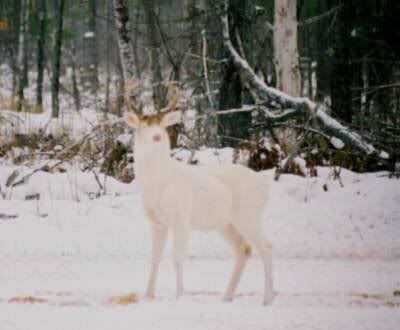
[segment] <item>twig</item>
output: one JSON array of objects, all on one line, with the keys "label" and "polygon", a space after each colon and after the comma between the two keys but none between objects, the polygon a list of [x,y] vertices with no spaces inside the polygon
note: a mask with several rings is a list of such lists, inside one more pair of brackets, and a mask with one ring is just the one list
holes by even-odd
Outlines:
[{"label": "twig", "polygon": [[212,108],[214,109],[214,106],[213,101],[211,95],[209,81],[208,76],[207,59],[206,61],[207,53],[207,47],[206,32],[204,29],[201,31],[202,37],[202,44],[203,42],[202,51],[202,57],[204,76],[206,89],[207,95],[208,100],[211,107]]},{"label": "twig", "polygon": [[329,16],[339,10],[344,5],[340,5],[335,7],[320,15],[309,18],[303,21],[298,24],[300,26],[311,24],[316,22],[328,16]]}]

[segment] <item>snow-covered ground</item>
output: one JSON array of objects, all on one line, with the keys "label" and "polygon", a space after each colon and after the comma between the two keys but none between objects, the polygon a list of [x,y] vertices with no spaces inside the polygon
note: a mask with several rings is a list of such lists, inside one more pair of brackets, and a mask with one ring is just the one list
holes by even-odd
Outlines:
[{"label": "snow-covered ground", "polygon": [[[186,295],[179,300],[175,299],[174,271],[171,260],[169,247],[161,267],[156,300],[151,302],[142,298],[147,278],[150,243],[149,227],[142,210],[139,192],[135,182],[128,185],[107,178],[107,195],[92,200],[99,187],[91,173],[83,174],[71,167],[66,173],[36,173],[27,184],[6,191],[6,199],[0,199],[0,213],[18,216],[0,221],[0,330],[34,329],[222,329],[399,329],[400,322],[400,180],[385,178],[384,173],[356,174],[342,169],[341,174],[343,187],[330,177],[330,168],[318,168],[319,178],[304,178],[283,174],[278,183],[272,180],[272,170],[258,174],[271,178],[271,191],[265,214],[265,231],[275,248],[274,266],[275,298],[272,306],[262,306],[262,267],[257,255],[253,257],[246,268],[233,303],[223,303],[221,299],[233,266],[233,258],[228,248],[216,233],[194,232],[191,238],[189,256],[185,266]],[[214,157],[207,150],[196,155],[202,163],[211,158],[221,161],[225,155]],[[2,187],[14,167],[1,166],[0,183]],[[25,196],[40,193],[40,199],[26,201]]]}]

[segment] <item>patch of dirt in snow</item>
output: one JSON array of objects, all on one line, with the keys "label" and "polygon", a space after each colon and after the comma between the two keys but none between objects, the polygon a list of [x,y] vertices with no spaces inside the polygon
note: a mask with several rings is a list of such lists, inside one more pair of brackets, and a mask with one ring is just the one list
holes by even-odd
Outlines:
[{"label": "patch of dirt in snow", "polygon": [[274,262],[275,298],[271,306],[262,306],[262,276],[260,260],[251,259],[244,272],[235,299],[232,303],[225,303],[221,301],[234,260],[216,260],[212,258],[201,260],[189,259],[185,266],[185,279],[187,291],[179,301],[175,299],[175,280],[173,263],[168,260],[161,265],[155,301],[140,298],[148,272],[148,262],[142,257],[98,259],[79,257],[60,257],[52,259],[45,257],[0,260],[0,328],[6,330],[43,329],[108,330],[112,329],[125,330],[135,327],[148,330],[171,329],[210,329],[229,330],[250,329],[259,330],[268,328],[279,329],[317,329],[368,330],[385,329],[396,330],[400,321],[399,306],[400,298],[393,293],[400,288],[398,277],[400,262],[285,259],[279,259]]},{"label": "patch of dirt in snow", "polygon": [[[333,307],[341,306],[372,307],[400,308],[400,299],[389,294],[383,293],[351,293],[347,294],[329,293],[284,293],[275,293],[273,305],[276,307],[290,306],[294,307],[299,306],[315,307],[323,305]],[[19,304],[45,304],[56,307],[100,305],[109,307],[118,306],[125,306],[140,303],[140,299],[136,293],[130,293],[122,295],[106,296],[98,296],[86,294],[62,291],[58,292],[45,291],[43,292],[38,292],[34,295],[25,295],[17,296],[6,299],[0,299],[0,303]],[[183,301],[195,303],[206,303],[221,297],[221,293],[216,291],[187,291],[182,299]],[[259,297],[259,292],[249,292],[247,293],[240,293],[235,296],[235,301],[243,302]],[[165,302],[172,301],[175,299],[165,297],[156,300]],[[146,298],[145,302],[150,302]]]},{"label": "patch of dirt in snow", "polygon": [[11,304],[45,304],[58,307],[75,306],[104,305],[107,306],[123,306],[138,303],[139,299],[137,295],[133,293],[123,294],[125,295],[105,296],[97,296],[79,293],[64,291],[46,291],[42,292],[37,292],[33,295],[22,295],[13,297],[6,299],[0,299],[0,302],[7,302]]}]

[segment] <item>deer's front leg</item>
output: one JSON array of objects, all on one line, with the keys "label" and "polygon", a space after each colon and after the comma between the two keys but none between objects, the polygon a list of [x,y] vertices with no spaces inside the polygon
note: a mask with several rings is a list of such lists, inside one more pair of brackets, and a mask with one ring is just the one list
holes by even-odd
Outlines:
[{"label": "deer's front leg", "polygon": [[174,257],[176,272],[176,295],[178,299],[182,295],[184,291],[183,278],[183,262],[185,258],[188,245],[189,237],[189,230],[188,225],[180,228],[176,228],[173,230],[174,246]]},{"label": "deer's front leg", "polygon": [[167,228],[163,226],[159,225],[152,225],[152,252],[151,269],[147,288],[146,293],[146,297],[150,298],[154,298],[155,292],[155,288],[157,276],[162,255],[165,246],[167,235]]}]

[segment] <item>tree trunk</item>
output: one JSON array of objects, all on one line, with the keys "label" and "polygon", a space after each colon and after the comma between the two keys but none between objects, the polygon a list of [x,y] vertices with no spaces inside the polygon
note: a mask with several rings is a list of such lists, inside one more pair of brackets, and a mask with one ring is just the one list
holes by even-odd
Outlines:
[{"label": "tree trunk", "polygon": [[110,2],[109,2],[105,4],[106,8],[106,22],[107,20],[106,27],[106,35],[105,39],[106,45],[106,82],[105,103],[105,113],[111,112],[110,111],[110,89],[111,77],[110,58],[111,36],[111,27],[110,25],[112,8]]},{"label": "tree trunk", "polygon": [[27,32],[27,28],[29,16],[29,0],[21,0],[20,13],[20,24],[18,44],[17,68],[17,111],[21,112],[23,108],[24,98],[24,89],[26,81],[24,79],[26,60]]},{"label": "tree trunk", "polygon": [[77,70],[76,48],[75,40],[71,43],[73,44],[71,54],[72,52],[72,60],[71,64],[72,68],[72,77],[71,75],[72,80],[73,96],[75,109],[77,112],[80,111],[81,105],[79,88],[78,87],[78,83],[76,74]]},{"label": "tree trunk", "polygon": [[43,97],[42,98],[43,86],[43,80],[45,64],[45,57],[44,53],[45,43],[46,21],[47,16],[46,7],[46,0],[40,0],[39,6],[38,17],[38,21],[39,33],[37,43],[37,75],[36,98],[36,107],[41,113],[42,109]]},{"label": "tree trunk", "polygon": [[134,58],[135,64],[136,74],[139,80],[141,79],[142,71],[140,59],[139,54],[138,44],[139,36],[139,26],[140,12],[139,8],[136,8],[135,13],[135,21],[134,40],[133,48],[134,54]]},{"label": "tree trunk", "polygon": [[[327,36],[330,29],[330,25],[331,21],[328,19],[322,19],[316,22],[315,34],[316,44],[317,59],[316,78],[317,88],[316,101],[323,103],[329,103],[326,101],[330,100],[330,83],[329,85],[330,69],[331,65],[329,57],[330,51],[328,51],[330,45],[329,44]],[[330,9],[327,3],[327,0],[317,0],[317,16],[327,12]]]},{"label": "tree trunk", "polygon": [[20,28],[20,13],[21,1],[17,0],[11,8],[11,24],[10,43],[8,49],[9,56],[10,60],[10,64],[12,69],[12,100],[16,100],[17,89],[18,85],[18,65],[17,61],[18,57],[19,32]]},{"label": "tree trunk", "polygon": [[[249,37],[254,34],[255,12],[255,0],[229,0],[228,14],[230,30],[234,32],[232,40],[234,47],[244,52],[243,56],[249,60],[249,62],[253,64],[252,54],[253,56],[253,38]],[[244,97],[248,98],[247,103],[253,102],[250,97],[244,93],[244,89],[242,83],[232,60],[229,61],[223,65],[222,80],[219,93],[219,109],[222,110],[241,107]],[[238,113],[225,116],[219,121],[219,133],[222,146],[233,146],[242,140],[247,140],[249,137],[249,130],[251,123],[251,113]],[[229,54],[224,49],[224,58]]]},{"label": "tree trunk", "polygon": [[[185,13],[185,17],[189,17],[190,19],[188,23],[189,47],[189,52],[196,55],[200,56],[200,52],[199,41],[201,37],[200,30],[203,28],[199,26],[199,20],[198,18],[199,14],[199,10],[196,6],[196,0],[185,0],[184,3]],[[198,58],[188,57],[185,62],[185,70],[191,80],[198,79],[199,74],[200,76],[201,69]],[[206,32],[209,33],[211,29],[207,29]]]},{"label": "tree trunk", "polygon": [[87,3],[87,9],[89,13],[89,17],[87,21],[87,29],[84,35],[84,51],[83,66],[81,72],[81,78],[82,84],[84,89],[89,91],[93,94],[96,94],[98,86],[98,69],[97,46],[97,31],[96,18],[97,6],[96,1],[92,0],[88,0]]},{"label": "tree trunk", "polygon": [[118,40],[120,57],[122,68],[123,76],[125,80],[131,80],[134,76],[134,63],[133,54],[131,46],[129,19],[129,13],[127,5],[127,0],[114,0],[115,19],[118,35]]},{"label": "tree trunk", "polygon": [[275,0],[274,31],[274,51],[276,67],[277,87],[280,90],[292,96],[300,96],[301,90],[301,80],[299,64],[299,57],[297,43],[297,0]]},{"label": "tree trunk", "polygon": [[125,81],[124,77],[123,68],[121,60],[121,58],[117,58],[117,66],[118,78],[116,82],[117,84],[117,91],[116,110],[116,114],[119,116],[123,115],[122,114],[122,108],[124,104],[125,86]]},{"label": "tree trunk", "polygon": [[165,107],[166,103],[166,89],[163,83],[163,79],[161,66],[160,59],[160,39],[157,30],[157,19],[155,11],[155,4],[153,0],[144,0],[143,3],[146,19],[147,28],[148,34],[148,39],[150,51],[150,65],[151,75],[153,87],[153,99],[155,107],[158,109]]},{"label": "tree trunk", "polygon": [[29,48],[28,50],[29,44],[29,19],[31,7],[31,0],[28,0],[27,3],[25,15],[25,30],[24,47],[22,73],[22,84],[24,88],[28,87],[29,81],[28,73],[29,65],[28,56]]},{"label": "tree trunk", "polygon": [[53,52],[52,73],[51,87],[52,103],[52,118],[59,118],[59,91],[60,81],[59,83],[61,60],[62,34],[63,24],[64,4],[64,0],[55,0],[55,24]]},{"label": "tree trunk", "polygon": [[361,132],[362,133],[364,132],[365,126],[365,116],[368,116],[369,111],[368,106],[369,108],[369,104],[367,101],[368,94],[368,90],[369,86],[368,87],[369,80],[368,78],[369,74],[368,69],[368,65],[365,58],[364,58],[362,62],[362,74],[361,72],[362,80],[362,87],[360,101],[360,105],[359,124]]},{"label": "tree trunk", "polygon": [[351,29],[351,22],[354,16],[353,6],[350,1],[338,0],[333,1],[333,5],[342,5],[342,7],[339,11],[338,18],[333,27],[333,35],[331,47],[332,51],[332,56],[330,66],[331,70],[329,75],[331,96],[331,107],[333,116],[349,124],[352,122],[352,94],[351,90],[352,82],[352,73],[350,61]]}]

